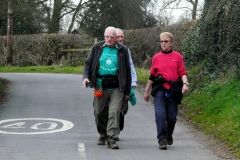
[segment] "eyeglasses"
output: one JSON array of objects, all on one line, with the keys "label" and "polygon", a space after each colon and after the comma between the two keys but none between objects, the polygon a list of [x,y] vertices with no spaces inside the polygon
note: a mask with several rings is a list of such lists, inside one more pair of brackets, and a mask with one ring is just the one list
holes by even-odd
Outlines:
[{"label": "eyeglasses", "polygon": [[164,41],[160,41],[160,43],[167,43],[172,41],[165,40]]},{"label": "eyeglasses", "polygon": [[113,39],[117,37],[109,36],[104,36],[105,39],[110,39],[108,38]]},{"label": "eyeglasses", "polygon": [[125,36],[119,36],[116,38],[123,38]]}]

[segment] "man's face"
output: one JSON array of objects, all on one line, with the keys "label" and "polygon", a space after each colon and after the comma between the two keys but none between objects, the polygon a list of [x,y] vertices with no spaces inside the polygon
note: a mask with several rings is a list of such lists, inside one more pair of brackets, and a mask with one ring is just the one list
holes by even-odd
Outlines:
[{"label": "man's face", "polygon": [[123,32],[119,30],[118,29],[118,34],[117,41],[122,44],[123,44],[124,38]]},{"label": "man's face", "polygon": [[115,30],[111,29],[107,29],[104,36],[106,45],[110,47],[114,47],[117,40],[117,38]]}]

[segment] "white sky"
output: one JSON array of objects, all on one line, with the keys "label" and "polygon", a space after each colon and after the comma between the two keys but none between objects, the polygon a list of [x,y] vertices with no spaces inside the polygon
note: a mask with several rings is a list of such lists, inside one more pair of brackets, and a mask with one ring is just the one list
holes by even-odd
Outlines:
[{"label": "white sky", "polygon": [[[184,18],[192,19],[191,18],[191,14],[190,10],[186,9],[173,9],[175,10],[168,9],[167,12],[167,16],[170,18],[171,17],[175,18],[170,20],[173,22],[176,22],[178,20],[182,17],[184,16]],[[179,6],[180,7],[187,7],[192,8],[192,5],[188,2],[186,1],[188,0],[182,0],[182,1]],[[204,3],[204,0],[198,0],[198,9],[202,8]],[[161,4],[161,1],[157,1],[159,2],[159,6],[155,6],[158,8],[160,8]]]}]

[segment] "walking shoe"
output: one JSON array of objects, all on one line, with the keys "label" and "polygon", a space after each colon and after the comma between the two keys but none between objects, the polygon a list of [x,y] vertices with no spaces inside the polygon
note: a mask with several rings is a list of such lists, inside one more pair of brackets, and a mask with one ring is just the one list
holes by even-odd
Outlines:
[{"label": "walking shoe", "polygon": [[120,140],[119,137],[114,138],[115,141],[119,141]]},{"label": "walking shoe", "polygon": [[167,139],[167,143],[168,145],[172,145],[173,144],[173,140],[172,136],[168,136]]},{"label": "walking shoe", "polygon": [[159,149],[162,150],[167,150],[167,145],[166,140],[162,140],[164,141],[159,142]]},{"label": "walking shoe", "polygon": [[104,137],[100,137],[98,141],[97,142],[98,145],[105,145],[106,138]]},{"label": "walking shoe", "polygon": [[119,149],[119,146],[116,144],[115,140],[109,139],[107,140],[108,146],[108,148],[113,149]]}]

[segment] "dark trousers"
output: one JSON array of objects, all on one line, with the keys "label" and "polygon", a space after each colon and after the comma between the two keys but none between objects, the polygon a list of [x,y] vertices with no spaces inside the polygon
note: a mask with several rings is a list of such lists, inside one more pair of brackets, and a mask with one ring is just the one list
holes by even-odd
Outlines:
[{"label": "dark trousers", "polygon": [[122,131],[124,127],[124,116],[121,112],[120,114],[119,127],[120,131]]},{"label": "dark trousers", "polygon": [[165,91],[160,90],[159,89],[154,97],[154,103],[155,115],[155,119],[157,130],[157,136],[158,142],[160,142],[166,138],[168,136],[172,136],[175,126],[177,119],[178,112],[178,108],[176,100],[170,97],[171,98],[166,98],[165,95]]}]

